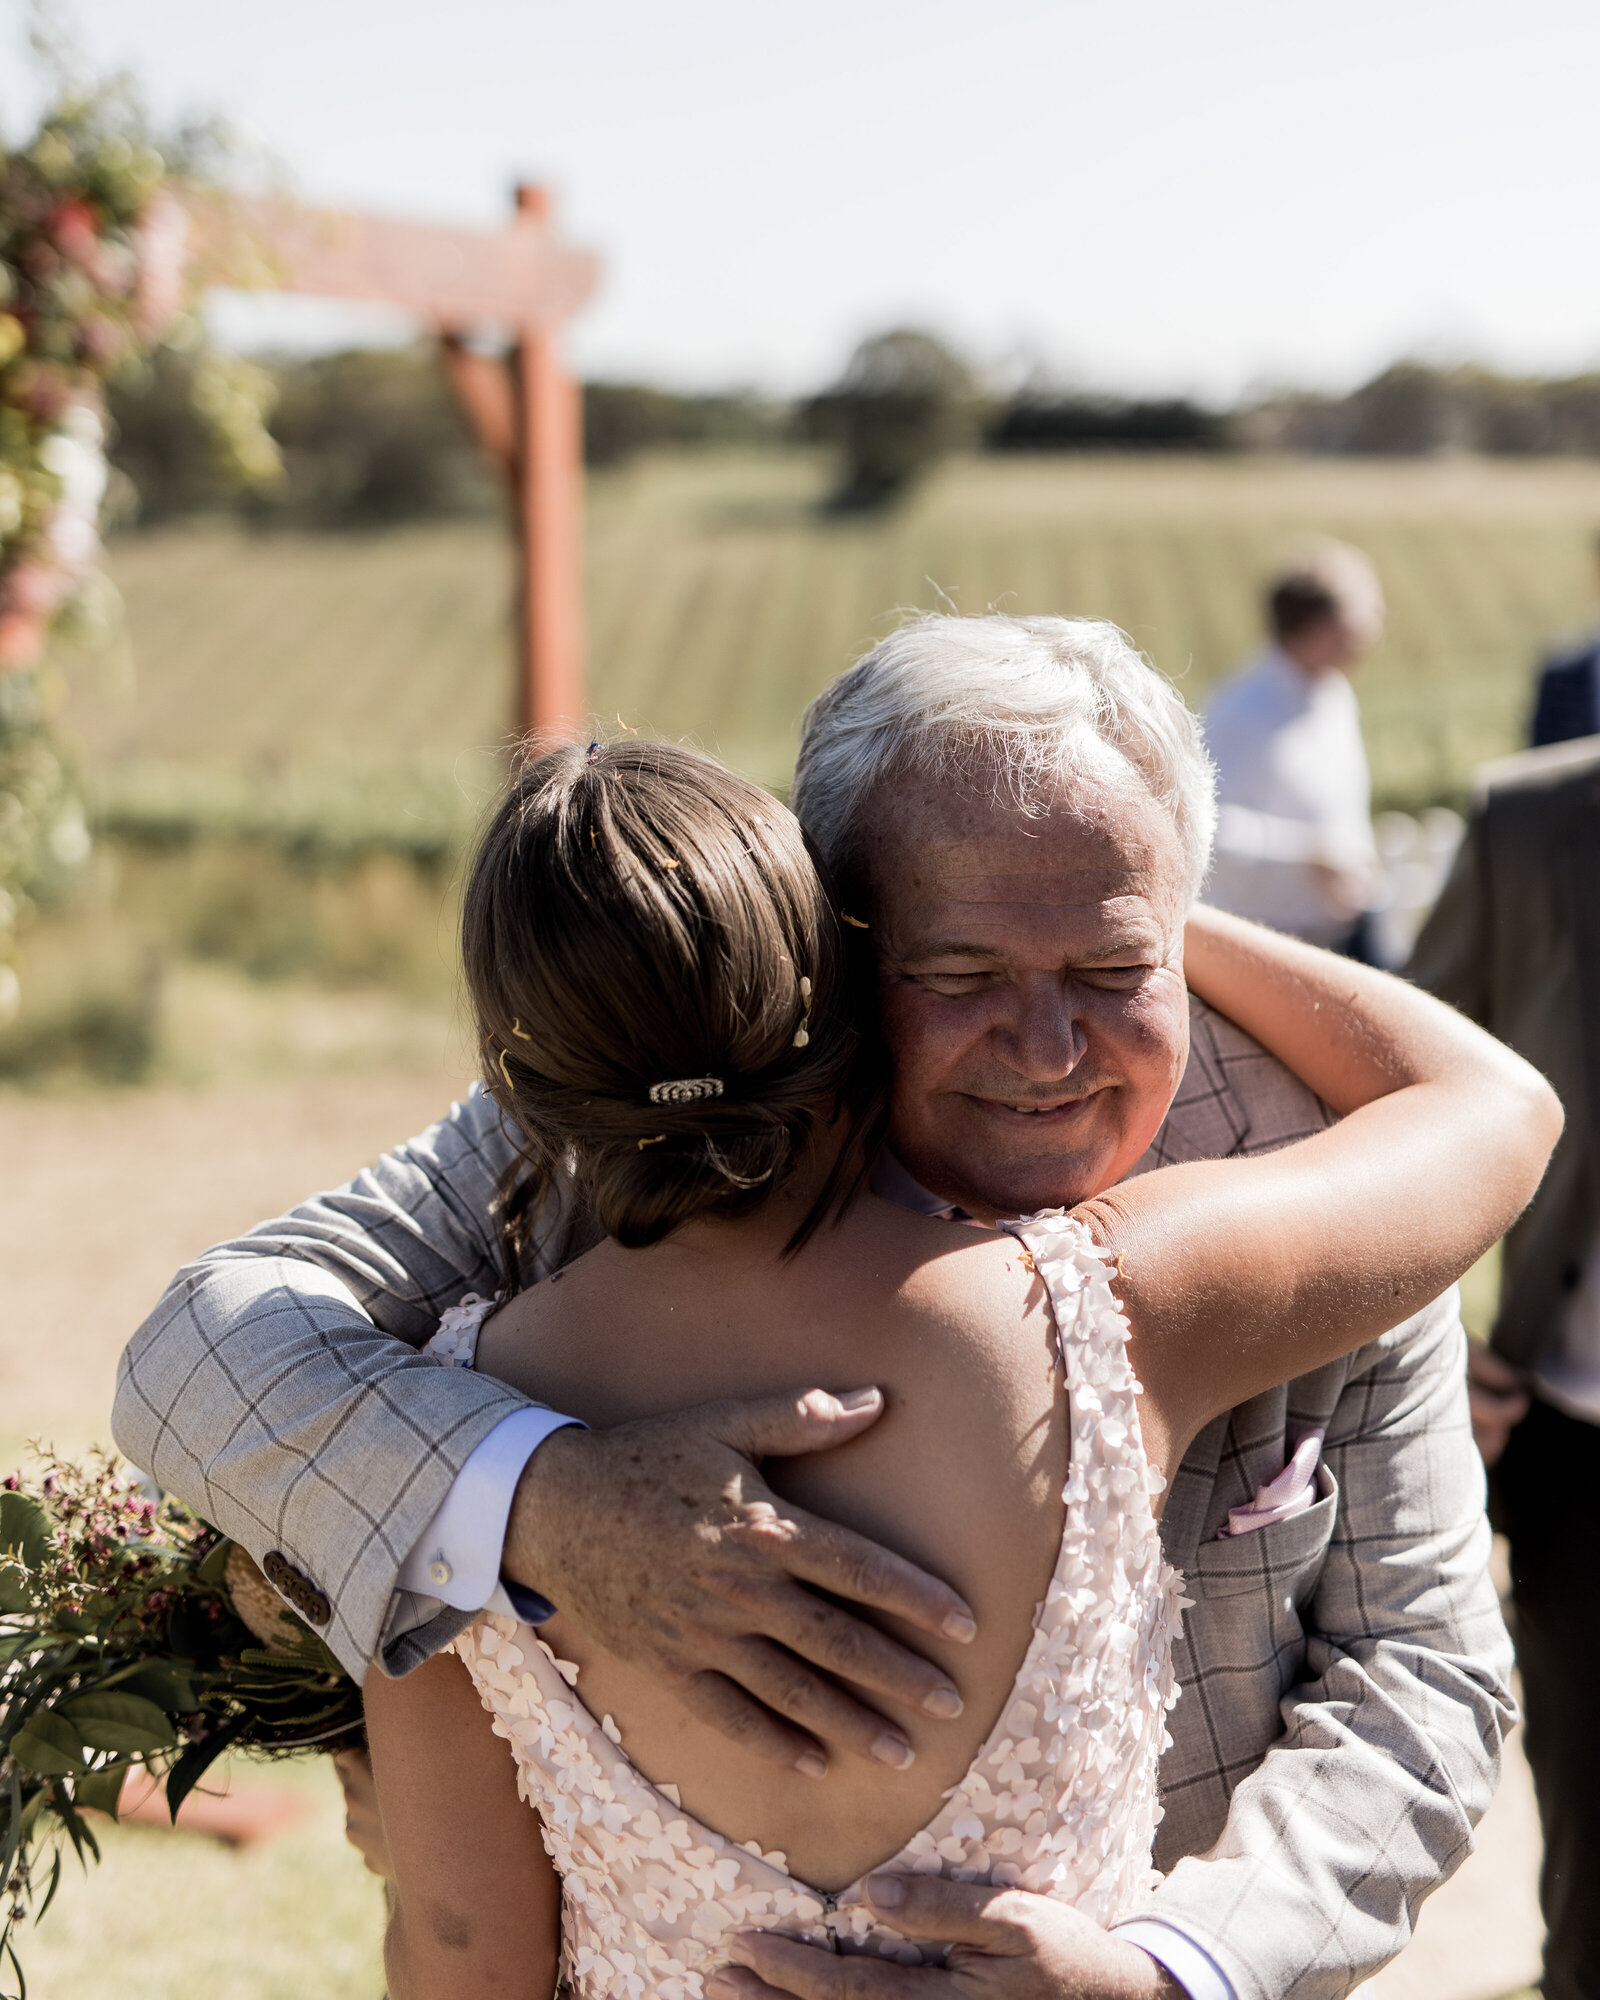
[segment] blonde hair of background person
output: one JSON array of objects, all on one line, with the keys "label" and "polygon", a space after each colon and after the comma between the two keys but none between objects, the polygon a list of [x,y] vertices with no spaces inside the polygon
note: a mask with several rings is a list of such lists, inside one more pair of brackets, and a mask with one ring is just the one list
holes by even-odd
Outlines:
[{"label": "blonde hair of background person", "polygon": [[[613,1714],[640,1769],[680,1786],[687,1809],[735,1839],[784,1849],[798,1878],[835,1887],[899,1848],[962,1775],[1010,1688],[1060,1536],[1067,1437],[1037,1289],[1010,1238],[950,1228],[854,1191],[876,1132],[871,1039],[852,999],[847,938],[789,814],[754,788],[687,752],[634,745],[552,755],[522,773],[491,824],[467,895],[464,950],[492,1090],[525,1134],[536,1182],[561,1158],[612,1234],[550,1284],[521,1293],[485,1327],[480,1359],[488,1370],[602,1426],[718,1395],[758,1395],[823,1379],[880,1383],[888,1414],[846,1450],[791,1464],[775,1486],[945,1572],[973,1605],[977,1638],[928,1649],[960,1691],[964,1713],[937,1726],[915,1709],[889,1709],[913,1752],[902,1768],[847,1759],[818,1781],[727,1742],[664,1687],[557,1617],[548,1634],[594,1712]],[[1197,1429],[1261,1389],[1368,1341],[1429,1301],[1499,1235],[1532,1192],[1559,1127],[1559,1107],[1532,1070],[1448,1011],[1397,982],[1214,914],[1197,913],[1175,952],[1156,921],[1130,921],[1100,960],[1100,978],[1123,986],[1183,979],[1251,1032],[1344,1116],[1338,1126],[1266,1159],[1197,1162],[1153,1172],[1084,1201],[1076,1211],[1118,1266],[1151,1464],[1169,1476]],[[544,1996],[554,1987],[558,1888],[508,1759],[459,1663],[440,1657],[402,1682],[368,1679],[369,1733],[398,1887],[388,1966],[395,2000],[426,2000],[471,1990]],[[648,1096],[654,1077],[717,1076],[717,1099],[664,1108]],[[1184,883],[1172,880],[1165,918],[1181,927]]]}]

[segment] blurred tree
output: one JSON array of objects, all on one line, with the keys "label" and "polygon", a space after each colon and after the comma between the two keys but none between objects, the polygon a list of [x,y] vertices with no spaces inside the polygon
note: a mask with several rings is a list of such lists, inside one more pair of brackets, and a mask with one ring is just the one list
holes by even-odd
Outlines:
[{"label": "blurred tree", "polygon": [[843,462],[841,479],[826,504],[833,512],[878,509],[900,497],[941,455],[977,437],[979,414],[977,386],[968,365],[934,336],[912,329],[896,329],[867,339],[858,346],[838,383],[803,405],[799,413],[803,434],[839,447]]},{"label": "blurred tree", "polygon": [[646,451],[667,446],[770,444],[783,440],[789,425],[789,409],[750,393],[682,394],[638,383],[592,382],[583,385],[585,462],[599,468],[620,465]]},{"label": "blurred tree", "polygon": [[278,387],[272,429],[284,458],[285,476],[280,492],[251,501],[252,510],[314,523],[378,524],[416,517],[490,512],[499,504],[500,488],[441,370],[431,344],[398,351],[357,351],[278,365],[273,372]]},{"label": "blurred tree", "polygon": [[1410,456],[1462,450],[1507,455],[1600,455],[1600,374],[1554,379],[1508,376],[1477,366],[1438,367],[1403,360],[1342,398],[1303,393],[1275,397],[1237,414],[1231,429],[1244,448]]},{"label": "blurred tree", "polygon": [[1023,390],[1011,397],[985,429],[985,442],[991,449],[1048,451],[1110,449],[1209,450],[1222,448],[1228,441],[1227,420],[1187,399],[1147,400]]}]

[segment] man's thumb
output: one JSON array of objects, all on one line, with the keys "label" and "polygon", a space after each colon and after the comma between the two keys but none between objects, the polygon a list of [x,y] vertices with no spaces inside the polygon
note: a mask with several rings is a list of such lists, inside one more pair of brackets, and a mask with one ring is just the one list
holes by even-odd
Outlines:
[{"label": "man's thumb", "polygon": [[725,1404],[713,1428],[723,1440],[751,1460],[804,1454],[831,1449],[860,1434],[881,1416],[885,1406],[881,1389],[872,1387],[836,1394],[816,1388],[797,1395],[778,1395]]}]

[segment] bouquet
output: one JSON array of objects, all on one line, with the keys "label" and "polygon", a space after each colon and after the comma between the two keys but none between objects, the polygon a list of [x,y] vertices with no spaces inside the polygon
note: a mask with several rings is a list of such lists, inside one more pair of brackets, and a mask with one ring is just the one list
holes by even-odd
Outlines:
[{"label": "bouquet", "polygon": [[342,1748],[362,1741],[360,1692],[319,1636],[288,1609],[245,1551],[172,1499],[149,1492],[102,1452],[82,1466],[47,1456],[36,1480],[13,1474],[0,1485],[0,1968],[8,1962],[25,1992],[15,1929],[30,1912],[41,1918],[58,1885],[68,1843],[83,1864],[100,1854],[85,1809],[116,1815],[124,1781],[136,1766],[161,1777],[172,1816],[210,1765],[231,1748],[274,1757]]}]

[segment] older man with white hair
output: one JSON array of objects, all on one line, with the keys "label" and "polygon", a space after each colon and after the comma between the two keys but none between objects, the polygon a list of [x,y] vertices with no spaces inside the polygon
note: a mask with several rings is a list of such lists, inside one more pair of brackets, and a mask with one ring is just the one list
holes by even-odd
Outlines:
[{"label": "older man with white hair", "polygon": [[[911,1647],[863,1624],[849,1606],[959,1638],[972,1618],[949,1588],[887,1551],[774,1497],[756,1470],[760,1458],[828,1448],[876,1419],[878,1401],[817,1392],[586,1432],[472,1371],[434,1368],[416,1353],[446,1307],[500,1282],[493,1202],[517,1151],[489,1098],[479,1093],[356,1180],[190,1265],[128,1347],[115,1417],[122,1448],[245,1544],[354,1671],[407,1672],[492,1602],[533,1621],[556,1602],[610,1651],[650,1666],[708,1719],[784,1763],[857,1753],[903,1763],[907,1745],[872,1704],[882,1694],[949,1715],[954,1688]],[[1450,1298],[1357,1353],[1218,1419],[1187,1454],[1162,1519],[1163,1540],[1190,1587],[1157,1860],[1167,1879],[1145,1907],[1107,1934],[1047,1898],[913,1875],[875,1899],[886,1922],[964,1947],[944,1970],[841,1958],[765,1933],[712,1986],[726,1994],[1017,2000],[1187,1992],[1196,2000],[1344,1994],[1403,1946],[1419,1902],[1468,1852],[1510,1718],[1507,1644],[1485,1568],[1488,1536],[1466,1408],[1462,1332]],[[1244,1035],[1182,993],[1182,917],[1204,874],[1214,807],[1195,727],[1170,687],[1112,628],[1082,620],[928,619],[892,635],[823,694],[806,718],[795,804],[877,950],[895,1089],[878,1191],[951,1218],[1073,1204],[1159,1162],[1266,1151],[1324,1126],[1326,1110]],[[524,1281],[550,1273],[595,1237],[568,1201],[548,1217]]]}]

